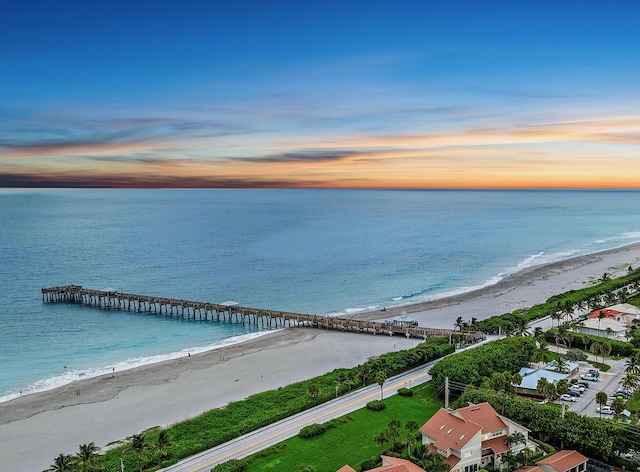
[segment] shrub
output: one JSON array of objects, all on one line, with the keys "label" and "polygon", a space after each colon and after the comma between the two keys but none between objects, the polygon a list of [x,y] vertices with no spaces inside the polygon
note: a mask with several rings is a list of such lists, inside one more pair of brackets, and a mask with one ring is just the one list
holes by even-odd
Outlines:
[{"label": "shrub", "polygon": [[245,472],[248,466],[247,462],[243,460],[232,459],[220,464],[219,464],[212,469],[211,472]]},{"label": "shrub", "polygon": [[307,439],[318,436],[324,433],[327,429],[325,425],[321,424],[311,424],[304,427],[300,430],[299,436],[303,439]]},{"label": "shrub", "polygon": [[401,387],[403,388],[398,389],[398,394],[405,397],[409,397],[413,396],[413,390],[407,388]]},{"label": "shrub", "polygon": [[362,461],[356,465],[355,469],[359,471],[367,471],[376,468],[381,461],[379,456],[374,456],[369,458]]},{"label": "shrub", "polygon": [[565,358],[570,361],[578,362],[587,360],[588,356],[586,354],[579,350],[571,350],[566,353]]},{"label": "shrub", "polygon": [[375,401],[368,402],[366,406],[369,410],[376,411],[380,411],[385,409],[386,407],[385,403],[381,400],[373,400]]}]

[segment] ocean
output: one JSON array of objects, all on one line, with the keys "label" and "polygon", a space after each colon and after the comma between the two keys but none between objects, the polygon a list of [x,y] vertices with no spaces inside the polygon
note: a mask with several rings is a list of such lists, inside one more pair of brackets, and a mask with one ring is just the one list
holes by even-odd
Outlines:
[{"label": "ocean", "polygon": [[640,241],[640,191],[394,191],[368,190],[3,190],[0,196],[0,402],[25,393],[48,389],[79,379],[196,352],[260,335],[254,327],[60,304],[43,304],[40,288],[74,283],[96,289],[111,288],[131,293],[213,302],[237,301],[240,305],[302,312],[339,314],[418,301],[479,288],[524,268]]}]

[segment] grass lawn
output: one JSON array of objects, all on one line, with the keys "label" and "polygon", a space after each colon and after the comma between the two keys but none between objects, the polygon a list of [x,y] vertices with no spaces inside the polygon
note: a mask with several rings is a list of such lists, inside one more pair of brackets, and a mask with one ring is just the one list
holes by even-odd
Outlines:
[{"label": "grass lawn", "polygon": [[635,392],[633,396],[627,401],[626,405],[626,409],[633,413],[638,411],[640,408],[640,392]]},{"label": "grass lawn", "polygon": [[248,458],[250,463],[247,472],[285,471],[295,472],[302,466],[312,465],[317,472],[334,472],[347,463],[354,466],[358,463],[381,452],[380,447],[373,441],[373,437],[386,429],[389,422],[395,418],[404,424],[410,420],[414,420],[421,426],[443,405],[436,399],[430,384],[415,388],[413,397],[403,397],[398,395],[385,399],[386,408],[378,413],[364,408],[340,418],[338,427],[329,429],[322,435],[309,439],[302,439],[297,436],[283,442]]}]

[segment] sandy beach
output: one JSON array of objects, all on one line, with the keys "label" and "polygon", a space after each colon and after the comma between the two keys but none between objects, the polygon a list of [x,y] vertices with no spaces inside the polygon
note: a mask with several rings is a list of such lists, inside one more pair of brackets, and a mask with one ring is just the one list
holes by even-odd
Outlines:
[{"label": "sandy beach", "polygon": [[[255,393],[319,375],[338,367],[350,367],[362,363],[370,356],[414,346],[420,341],[398,337],[378,336],[317,330],[305,328],[277,331],[241,344],[183,358],[76,382],[54,390],[20,397],[0,405],[0,456],[3,470],[22,472],[40,471],[48,467],[59,453],[75,453],[80,445],[92,441],[101,446],[154,426],[171,424]],[[624,273],[629,265],[637,266],[640,262],[640,243],[524,270],[489,287],[438,300],[358,314],[358,318],[385,319],[406,310],[424,326],[452,328],[456,317],[480,319],[540,303],[555,294],[582,287],[605,272],[614,275]]]}]

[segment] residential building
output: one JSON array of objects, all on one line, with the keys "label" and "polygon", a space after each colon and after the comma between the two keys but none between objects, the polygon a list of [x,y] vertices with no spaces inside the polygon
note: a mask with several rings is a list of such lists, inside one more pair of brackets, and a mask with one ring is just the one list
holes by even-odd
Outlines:
[{"label": "residential building", "polygon": [[[381,456],[383,466],[373,469],[366,472],[426,472],[425,470],[409,461],[404,459],[385,456]],[[347,465],[345,465],[336,472],[356,472],[354,469]]]},{"label": "residential building", "polygon": [[585,334],[615,339],[618,338],[625,338],[628,330],[627,324],[623,321],[620,321],[614,318],[603,318],[601,319],[597,318],[588,318],[581,323],[580,332]]},{"label": "residential building", "polygon": [[545,378],[550,383],[557,385],[558,380],[566,379],[570,376],[565,373],[559,373],[544,369],[521,368],[519,374],[522,380],[520,384],[515,387],[517,393],[530,396],[539,396],[537,390],[537,386],[540,379]]},{"label": "residential building", "polygon": [[[485,402],[456,410],[440,409],[420,430],[423,437],[423,441],[429,452],[441,454],[452,472],[475,472],[490,465],[497,469],[501,468],[502,462],[502,455],[511,450],[515,455],[526,447],[535,451],[536,446],[528,440],[529,430],[507,418],[498,414],[489,403]],[[524,442],[507,446],[507,438],[519,432]]]},{"label": "residential building", "polygon": [[563,450],[544,459],[537,462],[535,466],[531,466],[519,468],[514,472],[585,472],[587,469],[587,457],[574,450]]}]

